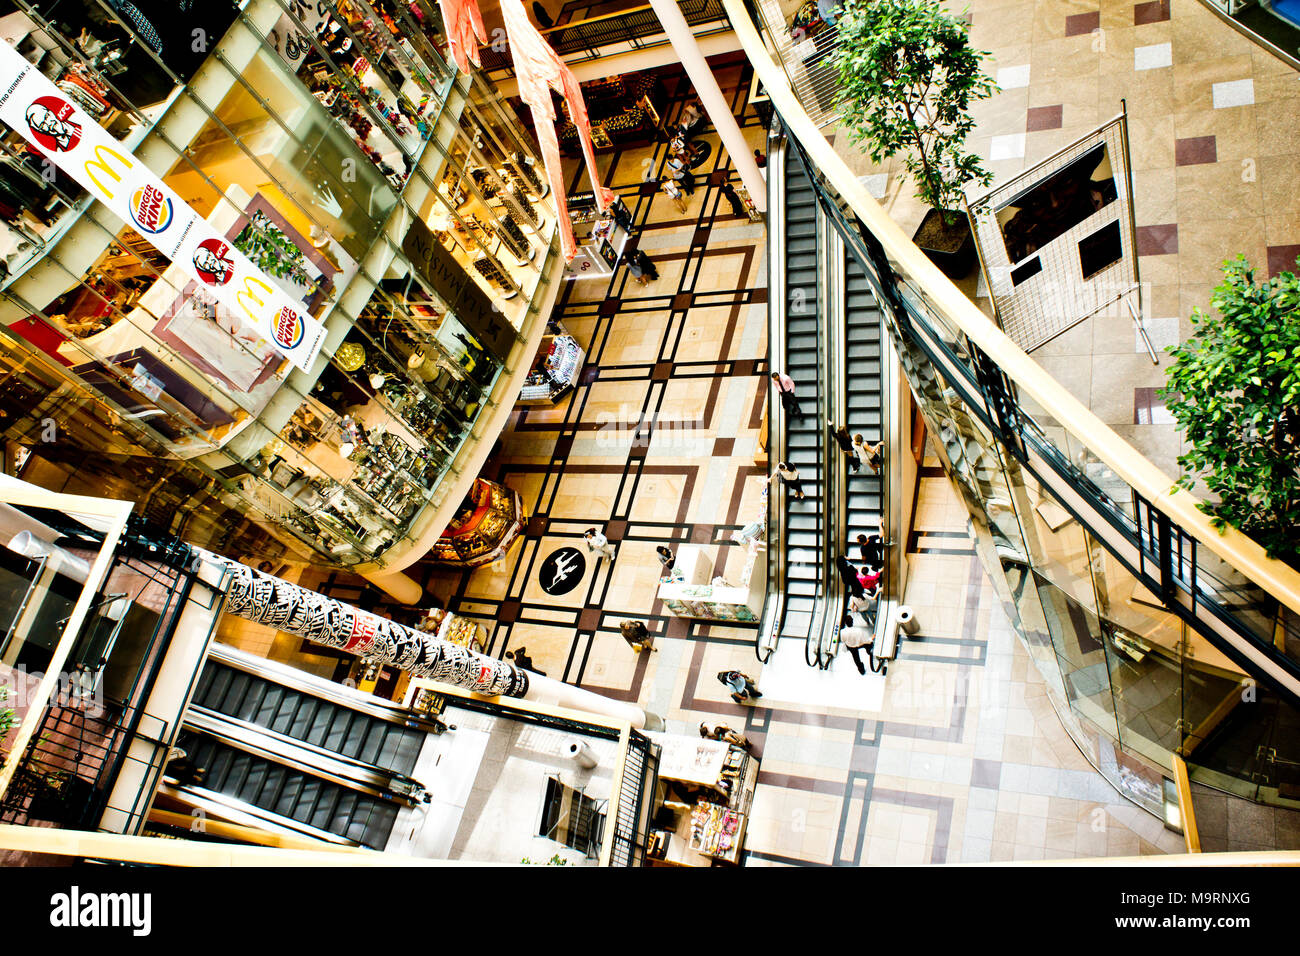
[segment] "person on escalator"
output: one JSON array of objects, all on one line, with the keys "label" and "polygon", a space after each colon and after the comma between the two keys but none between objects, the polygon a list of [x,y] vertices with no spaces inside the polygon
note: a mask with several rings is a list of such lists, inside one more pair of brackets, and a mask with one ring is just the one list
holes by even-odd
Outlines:
[{"label": "person on escalator", "polygon": [[771,377],[777,388],[785,412],[797,419],[802,419],[803,414],[796,396],[796,387],[792,378],[787,374],[773,371]]},{"label": "person on escalator", "polygon": [[878,532],[868,536],[864,534],[858,534],[856,539],[860,550],[861,559],[866,566],[874,568],[882,568],[884,561],[884,545],[882,536]]},{"label": "person on escalator", "polygon": [[860,466],[858,457],[851,437],[846,427],[842,425],[836,427],[832,419],[827,419],[827,423],[837,444],[848,460],[849,466],[854,473],[858,471]]},{"label": "person on escalator", "polygon": [[788,484],[798,500],[803,500],[806,496],[800,479],[798,470],[792,467],[787,463],[783,461],[777,463],[776,470],[773,476],[769,477],[769,483],[773,477],[779,477]]},{"label": "person on escalator", "polygon": [[856,576],[858,581],[865,592],[869,597],[874,595],[878,590],[881,575],[879,570],[864,565],[860,570]]},{"label": "person on escalator", "polygon": [[874,634],[866,628],[858,625],[851,614],[845,614],[842,620],[842,624],[839,634],[840,640],[848,650],[860,674],[865,675],[866,669],[859,655],[862,648],[867,648],[870,655],[870,648],[874,640]]},{"label": "person on escalator", "polygon": [[846,590],[855,598],[862,598],[866,592],[858,579],[856,571],[843,554],[836,556],[836,566]]},{"label": "person on escalator", "polygon": [[875,445],[867,446],[861,433],[854,436],[852,444],[853,450],[861,462],[868,465],[874,473],[878,474],[883,461],[882,449],[884,440],[878,441]]}]

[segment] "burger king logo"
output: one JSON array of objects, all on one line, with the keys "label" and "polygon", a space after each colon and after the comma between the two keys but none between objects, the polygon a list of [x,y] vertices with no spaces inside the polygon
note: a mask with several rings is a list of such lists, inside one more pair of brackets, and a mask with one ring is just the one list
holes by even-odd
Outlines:
[{"label": "burger king logo", "polygon": [[234,262],[229,258],[230,246],[219,238],[209,238],[201,242],[196,246],[193,256],[193,263],[200,278],[211,287],[225,285],[232,277]]},{"label": "burger king logo", "polygon": [[273,337],[276,344],[287,350],[295,349],[302,341],[305,333],[305,326],[300,316],[291,308],[287,306],[278,311],[273,328]]},{"label": "burger king logo", "polygon": [[129,201],[129,212],[137,227],[144,232],[151,234],[157,234],[167,230],[174,218],[174,211],[172,203],[159,189],[151,185],[144,185],[137,189],[132,195]]},{"label": "burger king logo", "polygon": [[75,108],[67,101],[55,96],[43,96],[34,100],[25,111],[25,119],[35,140],[48,150],[60,152],[72,151],[80,141],[83,130],[80,124],[69,120]]}]

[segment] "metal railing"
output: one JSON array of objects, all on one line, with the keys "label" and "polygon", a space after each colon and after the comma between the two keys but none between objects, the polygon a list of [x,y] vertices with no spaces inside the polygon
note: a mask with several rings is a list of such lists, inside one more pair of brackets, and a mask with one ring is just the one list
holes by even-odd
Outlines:
[{"label": "metal railing", "polygon": [[835,24],[823,18],[816,4],[809,0],[797,8],[788,22],[778,0],[752,0],[752,5],[779,59],[779,63],[809,116],[820,128],[832,124],[839,118],[838,91],[840,84],[836,55],[839,43],[838,29]]},{"label": "metal railing", "polygon": [[619,795],[609,838],[612,844],[610,866],[634,867],[643,865],[645,850],[643,819],[648,811],[647,801],[653,798],[658,772],[658,746],[637,731],[631,730],[629,736],[622,774],[618,783]]}]

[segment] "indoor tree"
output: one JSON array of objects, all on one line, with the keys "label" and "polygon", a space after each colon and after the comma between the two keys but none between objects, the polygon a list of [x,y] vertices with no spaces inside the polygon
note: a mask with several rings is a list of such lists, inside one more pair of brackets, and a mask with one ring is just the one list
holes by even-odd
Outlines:
[{"label": "indoor tree", "polygon": [[1272,556],[1300,569],[1300,346],[1300,281],[1291,271],[1259,283],[1245,257],[1224,264],[1224,282],[1215,289],[1211,302],[1215,313],[1193,312],[1193,335],[1184,344],[1168,348],[1174,360],[1168,371],[1167,385],[1160,393],[1191,449],[1177,459],[1184,470],[1177,484],[1188,489],[1200,478],[1215,499],[1200,505],[1220,530],[1227,523],[1253,538]]},{"label": "indoor tree", "polygon": [[916,183],[916,196],[941,214],[943,225],[950,229],[960,224],[964,184],[974,181],[988,186],[993,178],[975,154],[966,151],[965,140],[975,124],[970,114],[971,104],[996,92],[996,84],[983,72],[984,53],[970,48],[966,24],[931,0],[846,0],[839,10],[837,63],[841,82],[839,102],[851,141],[864,147],[874,163],[903,152],[906,169]]}]

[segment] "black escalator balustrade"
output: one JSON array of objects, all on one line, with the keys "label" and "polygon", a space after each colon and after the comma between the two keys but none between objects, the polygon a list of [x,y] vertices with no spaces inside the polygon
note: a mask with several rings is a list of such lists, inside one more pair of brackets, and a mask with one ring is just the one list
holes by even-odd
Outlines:
[{"label": "black escalator balustrade", "polygon": [[215,658],[208,661],[198,683],[191,706],[200,710],[220,715],[335,755],[407,775],[413,770],[428,729],[393,714],[366,712],[351,704],[323,698],[323,689],[306,686],[287,686],[282,675],[250,673],[236,662]]},{"label": "black escalator balustrade", "polygon": [[[862,266],[852,255],[846,253],[844,259],[845,292],[844,303],[845,337],[845,424],[851,435],[861,434],[867,446],[873,446],[883,438],[881,387],[881,316]],[[882,477],[863,463],[855,474],[850,467],[846,487],[845,530],[846,548],[853,564],[860,564],[856,539],[859,534],[871,535],[878,530],[882,513]]]},{"label": "black escalator balustrade", "polygon": [[413,805],[425,792],[411,776],[429,734],[446,728],[405,709],[284,665],[216,643],[212,645],[185,718],[183,773],[168,771],[180,793],[200,806],[211,805],[259,821],[329,840],[383,848],[400,807]]},{"label": "black escalator balustrade", "polygon": [[400,810],[407,802],[376,787],[331,779],[292,762],[190,726],[180,734],[177,744],[186,754],[187,774],[174,782],[179,792],[199,806],[211,806],[241,814],[251,822],[264,821],[323,839],[383,850]]},{"label": "black escalator balustrade", "polygon": [[806,497],[800,501],[787,486],[784,499],[786,571],[784,616],[780,634],[806,637],[822,590],[821,558],[824,515],[823,500],[823,442],[824,420],[820,391],[822,339],[820,326],[821,280],[819,269],[817,199],[802,165],[792,155],[785,166],[786,230],[785,270],[786,298],[785,372],[794,380],[802,417],[787,416],[785,460],[797,471]]}]

